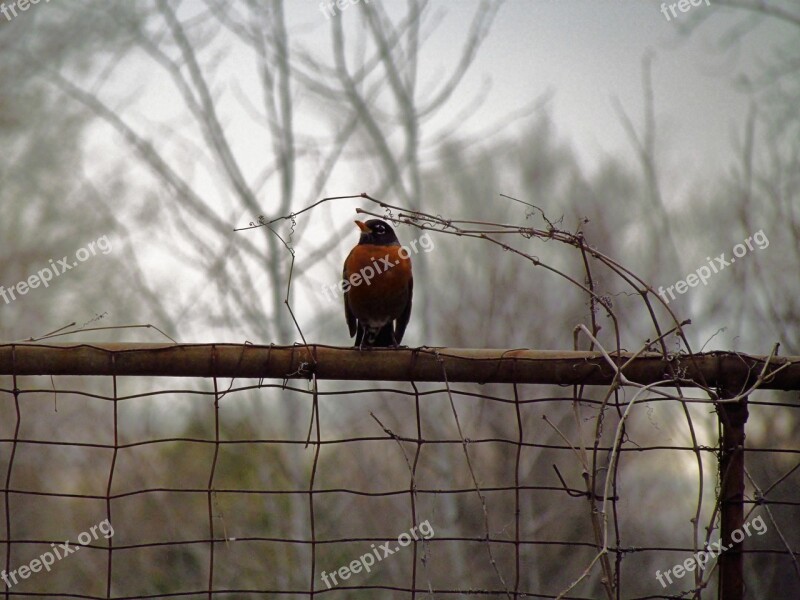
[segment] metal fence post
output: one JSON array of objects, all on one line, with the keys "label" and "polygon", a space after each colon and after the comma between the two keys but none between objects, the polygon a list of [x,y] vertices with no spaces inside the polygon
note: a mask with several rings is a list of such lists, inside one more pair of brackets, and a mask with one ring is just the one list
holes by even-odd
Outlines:
[{"label": "metal fence post", "polygon": [[[735,531],[741,533],[744,515],[744,460],[745,424],[748,418],[747,396],[737,402],[718,404],[718,412],[722,425],[722,436],[720,452],[720,487],[721,541],[725,550],[719,557],[719,586],[718,599],[723,600],[744,600],[743,560],[741,535],[737,534],[740,539],[737,543],[731,538]],[[736,393],[726,394],[722,397],[736,397]]]}]

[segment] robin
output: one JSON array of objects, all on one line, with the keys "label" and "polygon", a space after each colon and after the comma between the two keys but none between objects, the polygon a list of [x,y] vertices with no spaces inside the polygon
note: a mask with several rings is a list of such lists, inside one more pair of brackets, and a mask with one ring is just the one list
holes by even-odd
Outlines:
[{"label": "robin", "polygon": [[343,270],[345,284],[344,303],[346,319],[351,337],[355,335],[355,346],[361,348],[365,346],[386,347],[399,345],[403,337],[410,315],[412,303],[413,281],[411,265],[407,250],[401,246],[391,226],[379,219],[373,219],[365,222],[355,221],[361,232],[359,241],[346,258]]}]

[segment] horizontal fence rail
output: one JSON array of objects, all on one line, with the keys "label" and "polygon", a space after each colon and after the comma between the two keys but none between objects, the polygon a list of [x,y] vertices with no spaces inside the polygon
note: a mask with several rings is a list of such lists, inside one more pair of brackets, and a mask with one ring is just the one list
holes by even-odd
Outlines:
[{"label": "horizontal fence rail", "polygon": [[608,362],[611,358],[629,380],[646,386],[651,384],[718,387],[734,381],[750,387],[761,378],[758,388],[784,390],[800,389],[800,357],[759,356],[730,352],[664,355],[657,353],[611,353],[608,358],[599,352],[514,349],[468,349],[432,347],[360,350],[352,348],[317,345],[270,346],[245,344],[51,343],[17,343],[0,345],[0,374],[18,375],[229,377],[294,379],[353,380],[552,384],[561,385],[609,385],[614,381],[615,371]]}]

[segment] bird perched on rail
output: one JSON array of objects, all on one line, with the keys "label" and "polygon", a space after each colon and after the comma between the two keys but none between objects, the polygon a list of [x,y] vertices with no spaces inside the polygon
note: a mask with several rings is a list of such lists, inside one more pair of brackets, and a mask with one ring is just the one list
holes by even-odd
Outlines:
[{"label": "bird perched on rail", "polygon": [[401,246],[391,226],[379,218],[364,222],[354,221],[361,231],[359,243],[351,250],[344,263],[343,278],[345,282],[344,304],[346,320],[351,337],[356,336],[355,347],[376,347],[399,346],[409,321],[412,303],[413,283],[411,264],[407,249]]}]

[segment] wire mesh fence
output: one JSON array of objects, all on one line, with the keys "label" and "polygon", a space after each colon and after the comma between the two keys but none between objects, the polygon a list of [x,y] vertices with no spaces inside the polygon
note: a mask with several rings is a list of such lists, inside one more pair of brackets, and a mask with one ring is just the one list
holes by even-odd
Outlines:
[{"label": "wire mesh fence", "polygon": [[[405,598],[483,597],[575,598],[760,597],[753,583],[768,578],[797,586],[798,503],[796,493],[800,448],[772,446],[757,430],[742,449],[748,409],[754,423],[793,421],[799,404],[757,389],[796,389],[800,366],[796,359],[723,354],[666,357],[651,353],[487,351],[425,348],[362,351],[318,346],[49,344],[0,345],[0,470],[4,526],[0,540],[4,597],[147,598],[244,598],[248,597]],[[697,394],[698,381],[719,391],[716,401]]]}]

